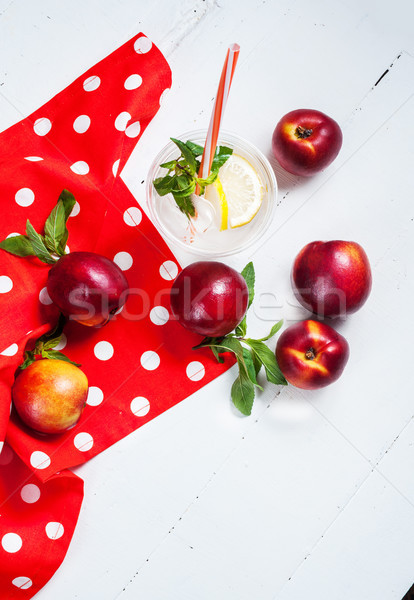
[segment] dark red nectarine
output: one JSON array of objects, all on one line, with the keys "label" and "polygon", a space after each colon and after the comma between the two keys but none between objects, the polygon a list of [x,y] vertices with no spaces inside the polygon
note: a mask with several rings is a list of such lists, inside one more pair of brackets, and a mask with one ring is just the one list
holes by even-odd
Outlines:
[{"label": "dark red nectarine", "polygon": [[303,306],[315,314],[322,317],[343,317],[358,310],[366,301],[371,290],[372,278],[370,266],[367,255],[361,246],[355,242],[335,240],[326,242],[318,241],[307,244],[299,253],[295,259],[292,271],[292,284],[296,297]]},{"label": "dark red nectarine", "polygon": [[241,274],[224,263],[212,261],[198,261],[184,268],[175,280],[171,289],[170,303],[173,314],[180,324],[191,331],[204,336],[221,337],[232,331],[241,321],[246,311],[248,302],[248,289],[245,281]]},{"label": "dark red nectarine", "polygon": [[308,390],[321,388],[334,382],[340,377],[349,358],[349,347],[347,341],[331,327],[323,323],[312,320],[306,320],[288,327],[279,337],[276,348],[276,358],[280,369],[288,382],[297,387]]},{"label": "dark red nectarine", "polygon": [[297,109],[286,114],[278,123],[274,131],[272,139],[272,147],[274,155],[284,169],[293,174],[303,176],[310,176],[324,169],[336,158],[342,145],[342,132],[337,122],[322,112],[312,109]]},{"label": "dark red nectarine", "polygon": [[47,289],[50,297],[64,315],[87,326],[102,326],[108,321],[110,317],[124,305],[128,292],[128,283],[121,269],[112,261],[98,253],[79,251],[62,256],[48,272]]}]

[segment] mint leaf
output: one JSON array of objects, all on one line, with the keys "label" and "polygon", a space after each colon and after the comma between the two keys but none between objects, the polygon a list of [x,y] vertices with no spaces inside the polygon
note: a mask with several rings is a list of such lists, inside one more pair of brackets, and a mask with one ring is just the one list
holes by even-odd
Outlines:
[{"label": "mint leaf", "polygon": [[27,236],[23,235],[20,235],[7,238],[0,243],[0,248],[14,255],[21,257],[32,256],[36,256],[34,249],[30,240]]},{"label": "mint leaf", "polygon": [[269,334],[265,337],[257,340],[259,342],[263,342],[268,340],[272,337],[279,331],[283,324],[283,320],[281,320],[274,325],[273,325]]},{"label": "mint leaf", "polygon": [[153,181],[153,184],[157,192],[161,197],[171,192],[175,184],[176,176],[172,177],[168,175],[158,178]]},{"label": "mint leaf", "polygon": [[60,249],[60,243],[66,232],[66,225],[65,210],[63,202],[59,200],[47,219],[45,225],[45,236],[44,238],[45,244],[48,250],[59,255],[61,254]]},{"label": "mint leaf", "polygon": [[63,189],[59,197],[58,202],[61,201],[63,205],[65,212],[65,221],[67,221],[72,211],[74,206],[76,203],[76,201],[72,193],[65,189]]},{"label": "mint leaf", "polygon": [[268,381],[278,385],[287,385],[287,381],[280,370],[276,360],[275,354],[268,348],[264,342],[259,341],[248,338],[245,341],[252,349],[258,360],[263,364],[266,373],[266,377]]},{"label": "mint leaf", "polygon": [[45,244],[43,236],[37,233],[31,224],[29,220],[27,220],[26,225],[26,233],[32,245],[34,251],[39,259],[43,262],[49,264],[53,264],[57,261],[52,257]]},{"label": "mint leaf", "polygon": [[225,146],[217,146],[214,157],[212,162],[211,171],[217,171],[221,168],[232,154],[233,150]]},{"label": "mint leaf", "polygon": [[263,390],[262,386],[258,384],[257,379],[256,365],[253,356],[252,352],[247,349],[248,348],[243,347],[243,351],[244,365],[238,360],[240,372],[244,368],[251,382],[256,386]]},{"label": "mint leaf", "polygon": [[160,167],[168,169],[169,171],[174,170],[177,164],[177,162],[176,160],[172,160],[165,163],[160,164]]},{"label": "mint leaf", "polygon": [[240,371],[239,375],[234,382],[231,389],[231,397],[234,405],[242,414],[249,416],[251,413],[255,395],[254,385],[244,371]]},{"label": "mint leaf", "polygon": [[236,336],[240,337],[244,337],[246,334],[247,328],[247,324],[246,315],[245,315],[242,320],[236,328],[235,331]]},{"label": "mint leaf", "polygon": [[190,196],[186,196],[180,197],[174,194],[174,197],[177,205],[182,212],[188,216],[186,217],[190,216],[194,217],[195,215],[195,208],[193,204]]},{"label": "mint leaf", "polygon": [[247,310],[250,307],[253,301],[254,297],[255,273],[253,262],[249,262],[244,268],[241,272],[241,274],[245,280],[248,288],[249,297]]},{"label": "mint leaf", "polygon": [[191,197],[195,192],[197,185],[199,186],[200,194],[203,194],[206,186],[212,183],[217,178],[218,170],[225,162],[231,154],[232,150],[224,146],[216,148],[215,156],[213,161],[214,165],[211,170],[210,174],[205,178],[198,178],[197,174],[200,166],[200,162],[197,157],[201,156],[204,150],[203,147],[190,141],[184,142],[175,138],[170,138],[177,146],[182,154],[177,159],[173,159],[161,164],[160,167],[168,169],[168,174],[162,177],[157,178],[152,182],[159,196],[163,196],[172,193],[176,203],[182,212],[189,218],[195,216],[196,212]]},{"label": "mint leaf", "polygon": [[186,145],[190,150],[196,159],[198,156],[202,156],[204,150],[203,146],[200,145],[190,141],[186,141]]},{"label": "mint leaf", "polygon": [[192,151],[187,145],[187,144],[179,140],[174,138],[170,138],[178,147],[180,149],[183,159],[186,161],[189,172],[193,175],[195,174],[197,167],[196,160]]}]

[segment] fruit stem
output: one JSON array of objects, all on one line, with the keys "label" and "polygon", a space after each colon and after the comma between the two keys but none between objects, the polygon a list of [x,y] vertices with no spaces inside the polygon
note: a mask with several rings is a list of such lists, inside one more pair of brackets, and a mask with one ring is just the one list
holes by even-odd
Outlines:
[{"label": "fruit stem", "polygon": [[314,360],[316,357],[316,353],[314,349],[314,348],[310,347],[305,353],[305,358],[308,360]]},{"label": "fruit stem", "polygon": [[313,132],[313,130],[312,129],[308,129],[301,126],[298,126],[295,131],[295,135],[299,138],[304,139],[308,138]]}]

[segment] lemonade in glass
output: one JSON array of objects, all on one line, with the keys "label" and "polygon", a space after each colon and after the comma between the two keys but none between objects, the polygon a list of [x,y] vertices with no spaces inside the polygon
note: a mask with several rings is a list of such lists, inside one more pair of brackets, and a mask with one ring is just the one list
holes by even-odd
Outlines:
[{"label": "lemonade in glass", "polygon": [[[153,183],[169,174],[169,169],[159,165],[169,165],[180,156],[180,150],[174,142],[170,141],[155,158],[149,172],[147,183],[147,201],[150,215],[155,225],[166,240],[196,254],[213,257],[229,255],[243,250],[260,239],[270,223],[276,202],[277,192],[277,182],[272,168],[266,157],[251,143],[235,135],[222,131],[219,136],[217,147],[226,147],[232,149],[232,154],[220,168],[217,179],[206,187],[202,196],[192,194],[191,201],[195,210],[194,215],[190,216],[181,210],[172,194],[159,195]],[[184,142],[190,141],[200,146],[204,145],[207,132],[201,130],[183,134],[177,138]]]}]

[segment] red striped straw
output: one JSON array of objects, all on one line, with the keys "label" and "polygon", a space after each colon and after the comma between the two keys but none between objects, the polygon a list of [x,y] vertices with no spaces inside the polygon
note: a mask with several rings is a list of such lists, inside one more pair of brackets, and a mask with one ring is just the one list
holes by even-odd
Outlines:
[{"label": "red striped straw", "polygon": [[[229,46],[221,75],[208,130],[203,154],[198,175],[201,178],[206,178],[210,172],[217,144],[220,127],[224,112],[240,50],[240,46],[235,43]],[[199,194],[200,189],[197,184],[195,193]]]}]

